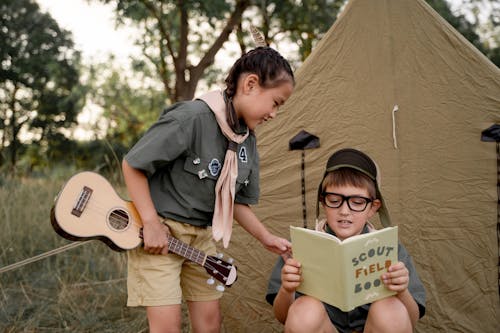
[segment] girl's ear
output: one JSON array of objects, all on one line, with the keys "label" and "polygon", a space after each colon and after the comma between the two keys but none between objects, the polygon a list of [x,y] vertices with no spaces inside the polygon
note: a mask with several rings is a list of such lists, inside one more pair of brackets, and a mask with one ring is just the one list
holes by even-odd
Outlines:
[{"label": "girl's ear", "polygon": [[243,82],[242,88],[244,93],[248,93],[255,89],[259,87],[259,78],[257,74],[251,73],[249,74],[248,74],[244,77]]}]

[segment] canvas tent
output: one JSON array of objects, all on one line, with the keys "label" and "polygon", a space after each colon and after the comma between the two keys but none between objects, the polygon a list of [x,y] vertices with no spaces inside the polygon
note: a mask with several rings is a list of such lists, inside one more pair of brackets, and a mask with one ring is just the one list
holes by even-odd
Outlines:
[{"label": "canvas tent", "polygon": [[[328,156],[335,150],[344,147],[353,147],[363,150],[376,159],[382,171],[382,189],[394,224],[399,226],[401,239],[413,256],[427,291],[427,314],[417,326],[417,332],[498,332],[500,327],[500,306],[498,284],[497,203],[497,170],[495,144],[481,141],[481,132],[495,123],[500,123],[500,70],[478,51],[422,0],[351,0],[336,22],[296,73],[297,86],[293,94],[276,119],[258,129],[261,160],[261,199],[256,212],[271,231],[288,238],[288,225],[302,226],[302,204],[300,178],[300,152],[288,150],[288,142],[297,132],[304,130],[319,137],[322,145],[306,154],[306,191],[309,226],[314,225],[315,192]],[[224,328],[229,332],[278,332],[283,329],[273,318],[271,308],[264,301],[268,275],[276,259],[236,225],[232,243],[228,250],[240,269],[239,280],[223,299]]]}]

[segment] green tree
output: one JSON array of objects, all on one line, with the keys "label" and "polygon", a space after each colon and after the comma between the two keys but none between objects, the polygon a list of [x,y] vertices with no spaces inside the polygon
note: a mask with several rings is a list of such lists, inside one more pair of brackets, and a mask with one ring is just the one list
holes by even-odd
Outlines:
[{"label": "green tree", "polygon": [[90,102],[100,108],[95,112],[102,112],[102,118],[107,120],[104,124],[97,124],[97,131],[105,134],[102,139],[107,140],[114,146],[120,145],[128,148],[137,141],[143,133],[159,116],[162,109],[165,105],[165,97],[162,87],[155,81],[147,80],[155,73],[150,73],[147,68],[140,70],[136,67],[142,65],[135,62],[136,68],[132,71],[124,71],[120,68],[108,65],[114,61],[111,57],[107,62],[91,66],[88,84],[91,88],[88,96]]},{"label": "green tree", "polygon": [[455,11],[452,18],[448,20],[449,14],[446,13],[451,11],[450,7],[443,10],[445,13],[440,10],[441,15],[483,53],[495,64],[500,67],[500,0],[460,0],[460,6],[456,6]]},{"label": "green tree", "polygon": [[254,5],[258,8],[259,16],[261,22],[259,25],[268,43],[283,41],[286,43],[297,46],[297,54],[299,63],[303,62],[309,55],[315,45],[331,27],[338,15],[347,0],[304,0],[300,1],[294,0],[256,0]]},{"label": "green tree", "polygon": [[115,4],[118,23],[131,23],[140,28],[141,34],[136,40],[147,60],[144,64],[153,66],[155,71],[163,85],[165,96],[171,102],[192,99],[201,78],[205,76],[213,63],[216,55],[240,21],[243,13],[250,4],[250,0],[237,0],[231,3],[223,0],[204,1],[162,0],[97,0],[101,2]]},{"label": "green tree", "polygon": [[[79,53],[74,51],[70,33],[61,29],[49,15],[41,12],[37,3],[32,0],[3,0],[0,4],[0,94],[0,142],[4,159],[7,159],[6,151],[10,152],[9,161],[11,166],[15,168],[19,153],[23,151],[29,143],[39,147],[38,154],[44,154],[52,141],[61,141],[61,128],[68,128],[75,124],[77,115],[82,106],[82,97],[84,92],[79,85]],[[6,160],[0,160],[2,165]]]}]

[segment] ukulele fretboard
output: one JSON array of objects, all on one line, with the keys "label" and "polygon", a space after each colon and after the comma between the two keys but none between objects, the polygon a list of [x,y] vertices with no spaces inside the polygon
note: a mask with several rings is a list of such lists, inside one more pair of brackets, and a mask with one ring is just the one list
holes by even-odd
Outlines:
[{"label": "ukulele fretboard", "polygon": [[185,243],[171,236],[168,236],[168,249],[172,252],[188,259],[198,264],[203,266],[205,261],[206,257],[205,253],[192,247]]}]

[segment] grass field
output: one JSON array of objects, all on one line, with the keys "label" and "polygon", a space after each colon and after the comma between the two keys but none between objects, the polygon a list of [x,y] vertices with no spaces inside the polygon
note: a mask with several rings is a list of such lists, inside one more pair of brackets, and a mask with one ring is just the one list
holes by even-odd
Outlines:
[{"label": "grass field", "polygon": [[[92,241],[64,252],[0,274],[0,332],[147,332],[147,324],[144,308],[126,308],[126,254],[112,251],[105,245],[98,241]],[[56,234],[50,223],[50,210],[55,197],[65,180],[61,179],[0,179],[0,268],[9,265],[70,243]]]}]

